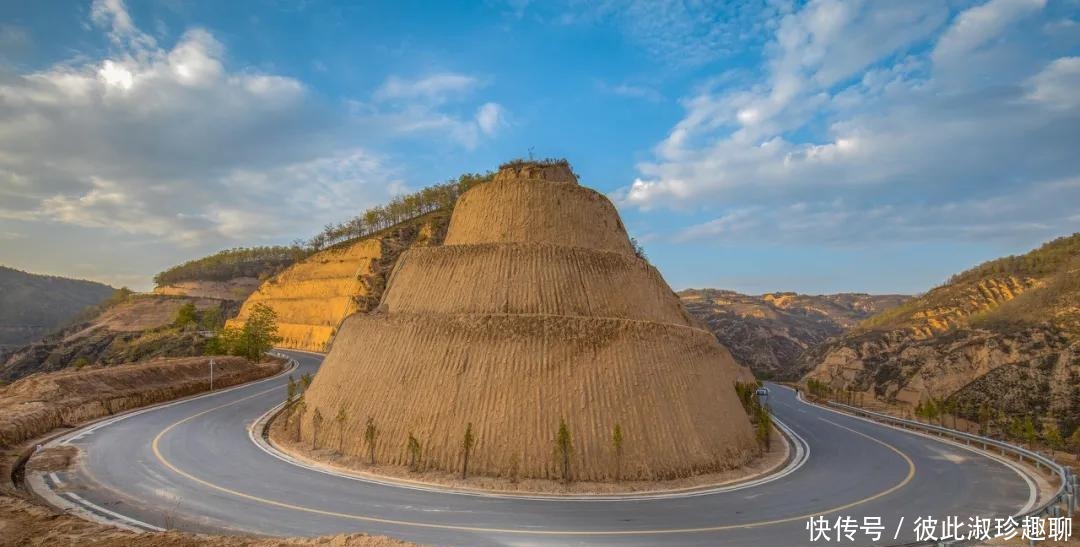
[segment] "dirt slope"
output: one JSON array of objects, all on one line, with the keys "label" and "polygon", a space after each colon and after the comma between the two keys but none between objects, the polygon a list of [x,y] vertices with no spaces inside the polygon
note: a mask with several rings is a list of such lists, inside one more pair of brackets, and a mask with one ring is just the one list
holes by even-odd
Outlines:
[{"label": "dirt slope", "polygon": [[154,287],[153,294],[209,298],[227,300],[244,301],[260,286],[261,282],[257,277],[239,277],[224,281],[182,281],[166,285]]},{"label": "dirt slope", "polygon": [[274,309],[278,316],[278,333],[283,339],[280,345],[291,348],[318,351],[326,351],[342,320],[352,313],[369,311],[378,303],[393,265],[404,249],[441,243],[448,219],[448,212],[435,212],[367,238],[333,247],[315,254],[293,265],[265,282],[246,299],[237,318],[229,323],[236,325],[244,321],[254,305],[262,303]]},{"label": "dirt slope", "polygon": [[[9,447],[64,425],[70,425],[133,408],[177,398],[206,390],[209,383],[208,357],[165,359],[101,368],[96,367],[33,375],[0,389],[0,448]],[[252,364],[239,357],[216,357],[215,362],[215,387],[229,386],[272,374],[280,369],[280,363]]]},{"label": "dirt slope", "polygon": [[[516,465],[522,478],[558,478],[560,470],[554,442],[561,418],[565,420],[572,437],[571,470],[577,480],[612,480],[614,471],[610,432],[617,423],[624,431],[623,478],[640,479],[672,478],[739,466],[757,453],[756,440],[732,386],[741,369],[710,333],[698,327],[654,269],[635,255],[613,205],[601,194],[578,185],[568,166],[517,164],[502,168],[493,182],[470,189],[457,203],[444,246],[405,251],[376,314],[353,314],[344,322],[332,348],[304,399],[307,406],[300,432],[311,440],[315,410],[329,423],[344,410],[344,451],[351,454],[365,454],[364,430],[369,416],[378,431],[376,459],[400,464],[407,461],[406,441],[411,432],[419,440],[424,467],[442,470],[459,469],[463,461],[462,436],[469,422],[476,438],[469,467],[477,474],[506,475]],[[339,428],[323,425],[322,442],[337,444]]]},{"label": "dirt slope", "polygon": [[1080,423],[1080,234],[1054,240],[1026,254],[994,260],[957,275],[946,284],[869,319],[850,332],[805,353],[800,363],[807,377],[823,381],[839,390],[852,389],[863,391],[882,400],[911,406],[930,399],[957,407],[956,414],[977,421],[980,410],[996,417],[1034,416],[1042,421],[1054,419],[1067,437]]},{"label": "dirt slope", "polygon": [[158,357],[176,357],[201,355],[206,339],[197,331],[213,327],[193,325],[185,329],[173,328],[172,323],[181,306],[191,302],[208,324],[219,323],[236,312],[236,304],[226,300],[145,294],[129,296],[105,308],[85,321],[50,335],[40,341],[13,351],[0,367],[0,380],[11,381],[38,372],[55,371],[78,364],[116,364],[138,361]]},{"label": "dirt slope", "polygon": [[737,361],[748,366],[761,378],[794,379],[798,377],[796,366],[802,353],[832,337],[837,336],[874,314],[897,305],[909,298],[901,295],[874,295],[851,293],[827,295],[806,295],[788,292],[769,293],[761,295],[745,295],[732,291],[712,289],[689,289],[680,292],[679,296],[687,310],[709,328],[725,346],[729,348]]}]

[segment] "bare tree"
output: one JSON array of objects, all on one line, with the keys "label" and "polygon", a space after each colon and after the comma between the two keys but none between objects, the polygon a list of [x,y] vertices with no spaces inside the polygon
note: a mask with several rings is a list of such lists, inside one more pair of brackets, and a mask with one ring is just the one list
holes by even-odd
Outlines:
[{"label": "bare tree", "polygon": [[615,424],[612,435],[612,445],[614,450],[615,462],[615,481],[621,480],[621,467],[623,451],[623,434],[620,424]]},{"label": "bare tree", "polygon": [[377,437],[379,432],[375,425],[373,418],[369,416],[366,422],[364,434],[364,438],[369,450],[369,461],[370,465],[375,465],[375,449]]},{"label": "bare tree", "polygon": [[570,456],[573,450],[571,435],[569,429],[564,420],[560,417],[560,422],[556,438],[556,447],[561,459],[562,467],[562,479],[565,483],[570,481]]},{"label": "bare tree", "polygon": [[467,425],[462,442],[463,456],[462,479],[467,478],[467,473],[470,454],[474,444],[475,440],[472,430],[472,424],[470,421]]},{"label": "bare tree", "polygon": [[421,452],[421,447],[419,442],[410,431],[408,435],[407,446],[407,451],[409,455],[409,459],[408,466],[411,471],[417,471]]},{"label": "bare tree", "polygon": [[307,407],[306,403],[302,399],[295,405],[294,415],[296,418],[296,428],[295,439],[298,443],[301,439],[301,431],[303,415],[306,413]]},{"label": "bare tree", "polygon": [[335,421],[338,425],[339,435],[338,452],[343,453],[344,430],[347,419],[347,413],[344,407],[341,407],[335,417]]},{"label": "bare tree", "polygon": [[313,429],[312,450],[316,450],[318,447],[318,437],[323,421],[323,417],[320,410],[316,408],[313,414],[312,423]]}]

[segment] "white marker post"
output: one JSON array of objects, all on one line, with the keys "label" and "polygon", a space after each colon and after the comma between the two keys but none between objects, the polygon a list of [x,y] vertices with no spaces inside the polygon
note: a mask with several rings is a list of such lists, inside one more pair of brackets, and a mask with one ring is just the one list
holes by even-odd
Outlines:
[{"label": "white marker post", "polygon": [[213,391],[213,386],[214,368],[215,362],[212,358],[209,362],[210,370],[210,391]]}]

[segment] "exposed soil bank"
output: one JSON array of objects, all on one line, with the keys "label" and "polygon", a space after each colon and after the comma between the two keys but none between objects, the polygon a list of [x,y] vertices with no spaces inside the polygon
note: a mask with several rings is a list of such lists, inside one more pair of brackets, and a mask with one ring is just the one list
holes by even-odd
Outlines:
[{"label": "exposed soil bank", "polygon": [[[69,427],[94,419],[124,411],[206,391],[209,387],[209,357],[194,357],[156,360],[101,368],[94,367],[33,375],[0,389],[0,448],[8,448],[61,427]],[[238,357],[215,357],[214,388],[222,388],[269,376],[281,370],[283,364],[277,360],[254,364]]]},{"label": "exposed soil bank", "polygon": [[654,493],[713,487],[742,482],[777,472],[788,462],[791,448],[785,436],[773,429],[770,449],[743,466],[735,469],[668,480],[627,480],[619,482],[580,481],[568,483],[553,480],[488,476],[471,474],[468,478],[462,479],[459,472],[448,472],[435,469],[424,469],[421,463],[415,471],[404,465],[379,464],[371,466],[365,456],[344,455],[337,451],[337,444],[313,450],[309,441],[297,441],[295,437],[295,420],[290,420],[287,413],[282,413],[269,424],[269,439],[272,446],[298,460],[335,472],[360,477],[383,479],[456,489],[518,494],[552,494],[556,495]]}]

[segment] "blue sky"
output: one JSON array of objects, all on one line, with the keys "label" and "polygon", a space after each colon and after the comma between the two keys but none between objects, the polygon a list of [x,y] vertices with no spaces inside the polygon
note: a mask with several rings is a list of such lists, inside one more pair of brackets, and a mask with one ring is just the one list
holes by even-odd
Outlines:
[{"label": "blue sky", "polygon": [[291,242],[399,193],[530,154],[568,158],[584,183],[608,194],[673,288],[726,287],[746,292],[921,292],[979,261],[1027,249],[1080,228],[1080,7],[1076,0],[738,2],[417,2],[356,7],[350,2],[103,1],[7,3],[0,7],[0,263],[36,272],[91,278],[147,290],[152,274],[173,264],[232,246]]}]

